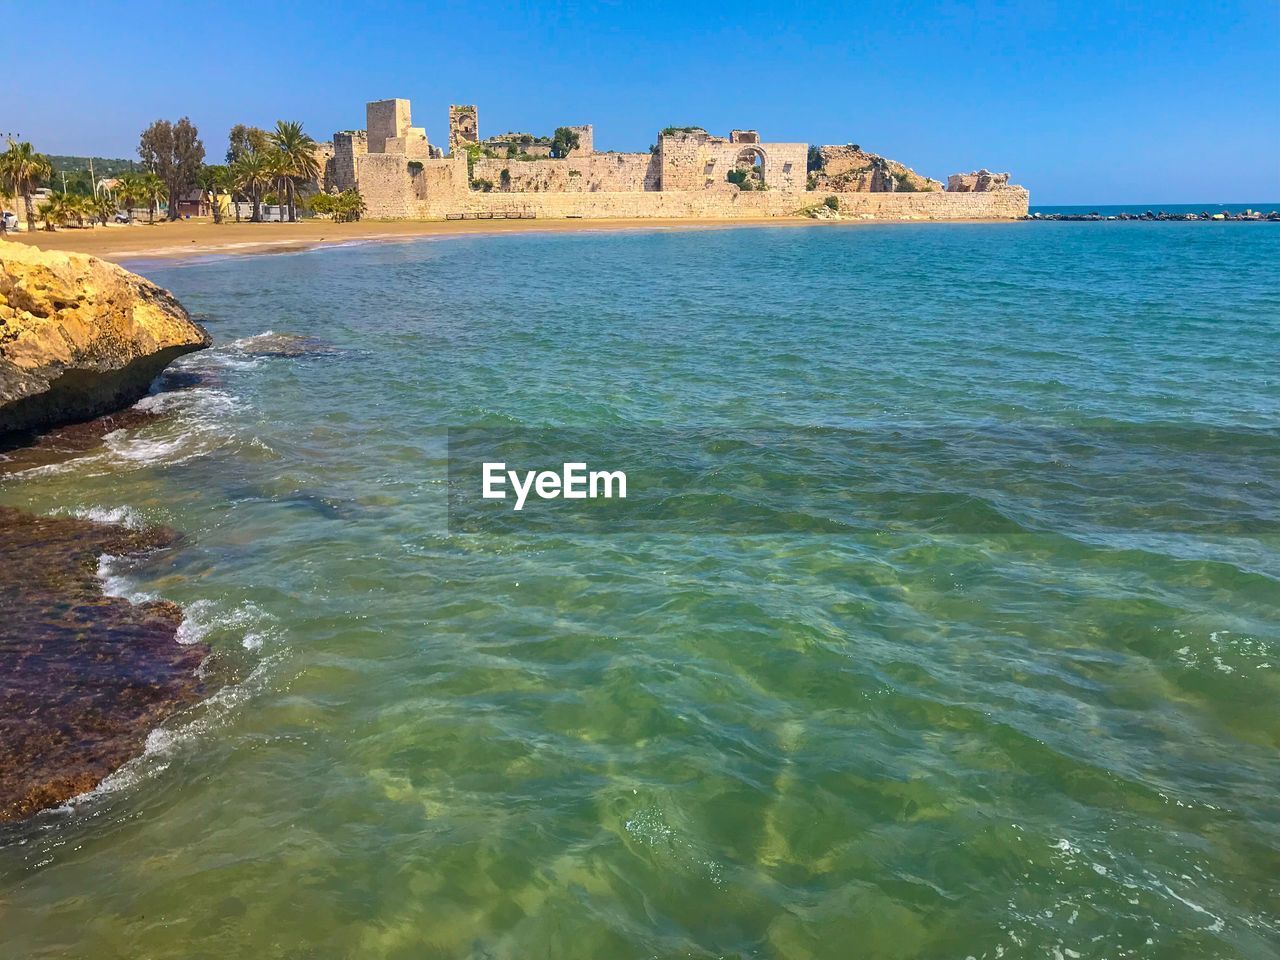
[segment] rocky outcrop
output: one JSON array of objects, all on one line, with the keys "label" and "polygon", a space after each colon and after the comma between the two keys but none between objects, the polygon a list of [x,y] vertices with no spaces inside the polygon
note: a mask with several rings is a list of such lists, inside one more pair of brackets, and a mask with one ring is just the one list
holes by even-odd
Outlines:
[{"label": "rocky outcrop", "polygon": [[177,535],[165,528],[140,531],[68,517],[38,517],[0,506],[0,823],[19,820],[93,788],[121,765],[142,753],[150,729],[201,697],[204,687],[197,670],[209,650],[203,643],[182,644],[175,641],[183,611],[165,600],[138,604],[105,594],[97,572],[100,556],[147,554],[171,545]]},{"label": "rocky outcrop", "polygon": [[941,182],[918,174],[903,164],[863,150],[856,144],[842,146],[832,145],[817,147],[819,168],[811,173],[809,186],[811,190],[839,193],[882,192],[928,192],[941,191],[943,186]]},{"label": "rocky outcrop", "polygon": [[997,189],[1001,189],[1009,186],[1010,173],[992,173],[984,168],[975,172],[951,174],[948,178],[946,188],[947,192],[985,192]]},{"label": "rocky outcrop", "polygon": [[153,379],[178,356],[210,345],[210,338],[168,291],[115,265],[93,257],[51,251],[0,240],[0,436],[82,421],[128,406],[144,395]]}]

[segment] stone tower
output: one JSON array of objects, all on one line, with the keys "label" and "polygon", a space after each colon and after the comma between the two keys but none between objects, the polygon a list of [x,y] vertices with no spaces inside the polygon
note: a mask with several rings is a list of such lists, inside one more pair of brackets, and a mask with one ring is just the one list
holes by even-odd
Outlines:
[{"label": "stone tower", "polygon": [[371,101],[366,104],[366,127],[369,153],[386,153],[386,141],[406,137],[410,127],[410,102],[406,99],[387,99],[378,101]]},{"label": "stone tower", "polygon": [[478,124],[478,111],[476,105],[451,105],[449,112],[449,147],[451,155],[457,153],[465,143],[479,143]]}]

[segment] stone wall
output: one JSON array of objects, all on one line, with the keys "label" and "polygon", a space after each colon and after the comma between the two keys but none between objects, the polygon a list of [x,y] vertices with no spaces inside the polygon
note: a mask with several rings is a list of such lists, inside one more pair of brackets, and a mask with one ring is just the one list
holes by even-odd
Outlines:
[{"label": "stone wall", "polygon": [[[729,183],[711,190],[677,191],[566,193],[510,193],[469,191],[430,193],[427,200],[415,204],[411,216],[421,219],[444,219],[451,216],[517,216],[543,218],[673,218],[738,219],[797,215],[802,208],[821,203],[825,195],[816,193],[786,194],[776,191],[739,191]],[[1026,215],[1029,195],[1019,186],[979,193],[869,193],[840,195],[840,213],[844,219],[896,220],[1016,219]]]},{"label": "stone wall", "polygon": [[797,194],[805,189],[807,174],[807,144],[791,143],[736,143],[723,138],[709,136],[703,130],[690,133],[665,134],[659,137],[660,187],[663,191],[683,191],[702,190],[725,181],[728,173],[738,167],[740,161],[749,162],[751,156],[758,154],[763,158],[764,181],[769,190]]},{"label": "stone wall", "polygon": [[593,125],[587,125],[568,126],[567,129],[578,134],[579,138],[579,146],[568,153],[568,157],[588,156],[594,152],[593,139]]},{"label": "stone wall", "polygon": [[386,149],[386,141],[407,137],[411,122],[409,100],[396,98],[366,103],[366,132],[369,152],[374,153],[392,152]]},{"label": "stone wall", "polygon": [[333,139],[333,157],[327,166],[325,179],[326,189],[331,187],[339,192],[357,186],[357,160],[367,153],[367,139],[365,131],[345,131],[335,133]]},{"label": "stone wall", "polygon": [[[408,219],[415,217],[419,201],[410,177],[409,168],[410,159],[402,155],[381,153],[367,153],[357,159],[358,188],[366,206],[366,216],[376,219]],[[415,161],[423,164],[436,161]]]},{"label": "stone wall", "polygon": [[581,156],[576,153],[567,159],[526,161],[506,159],[482,159],[475,161],[474,178],[492,183],[494,190],[505,192],[618,192],[656,190],[658,186],[659,168],[656,156],[646,153],[604,153]]},{"label": "stone wall", "polygon": [[449,150],[451,154],[459,151],[465,143],[479,143],[478,117],[478,108],[474,105],[451,105],[449,109]]},{"label": "stone wall", "polygon": [[969,173],[961,173],[950,175],[947,182],[946,190],[952,192],[982,192],[997,189],[1009,185],[1010,173],[994,173],[983,169]]},{"label": "stone wall", "polygon": [[332,142],[318,142],[312,149],[312,153],[316,160],[319,172],[317,178],[305,186],[311,191],[324,191],[328,189],[329,178],[333,166],[334,152],[334,146]]}]

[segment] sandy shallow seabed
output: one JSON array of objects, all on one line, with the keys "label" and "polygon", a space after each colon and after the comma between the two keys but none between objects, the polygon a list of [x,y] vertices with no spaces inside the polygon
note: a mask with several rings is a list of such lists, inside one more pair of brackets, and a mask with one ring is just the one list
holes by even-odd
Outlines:
[{"label": "sandy shallow seabed", "polygon": [[208,254],[291,252],[330,243],[403,239],[415,237],[526,232],[699,229],[714,229],[753,226],[857,226],[917,221],[818,221],[800,216],[732,219],[625,219],[414,221],[363,221],[348,223],[313,220],[296,223],[214,223],[207,219],[76,229],[8,234],[5,239],[34,244],[41,248],[87,253],[107,259],[180,258]]}]

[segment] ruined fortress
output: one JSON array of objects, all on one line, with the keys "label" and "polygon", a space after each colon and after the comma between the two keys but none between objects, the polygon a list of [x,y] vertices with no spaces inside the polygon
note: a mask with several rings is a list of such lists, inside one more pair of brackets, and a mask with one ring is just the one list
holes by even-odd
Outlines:
[{"label": "ruined fortress", "polygon": [[809,214],[869,219],[1015,219],[1028,214],[1029,192],[1008,182],[1009,174],[974,173],[953,175],[945,185],[854,145],[811,147],[806,143],[763,142],[756,130],[734,130],[724,139],[697,127],[666,128],[648,153],[595,152],[592,125],[559,128],[556,139],[513,133],[481,141],[476,106],[450,106],[448,152],[430,143],[423,128],[412,126],[409,100],[389,99],[366,104],[366,129],[335,133],[333,141],[318,148],[324,171],[319,188],[334,192],[356,187],[364,198],[367,217],[391,219],[608,218],[747,218]]}]

